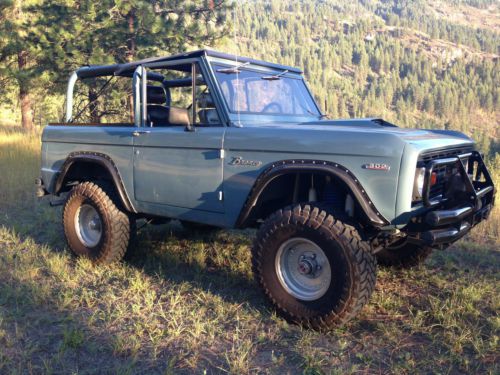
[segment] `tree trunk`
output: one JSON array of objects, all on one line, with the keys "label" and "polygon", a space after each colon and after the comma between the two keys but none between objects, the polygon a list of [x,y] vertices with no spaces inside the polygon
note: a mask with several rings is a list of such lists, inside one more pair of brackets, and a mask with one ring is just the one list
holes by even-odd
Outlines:
[{"label": "tree trunk", "polygon": [[128,32],[127,47],[126,58],[127,62],[132,62],[135,57],[136,51],[136,47],[135,24],[135,14],[134,10],[131,10],[127,15]]},{"label": "tree trunk", "polygon": [[89,87],[88,95],[89,103],[90,123],[95,124],[99,124],[100,122],[100,117],[98,111],[98,97],[96,91],[91,87]]},{"label": "tree trunk", "polygon": [[[33,117],[31,99],[30,93],[26,83],[23,79],[18,79],[19,91],[19,100],[21,109],[22,128],[30,130],[33,128]],[[20,72],[26,69],[28,61],[28,55],[26,51],[19,51],[18,54],[18,68]]]},{"label": "tree trunk", "polygon": [[[127,15],[128,33],[127,47],[126,60],[127,62],[131,62],[134,60],[136,51],[136,45],[135,28],[134,24],[135,20],[135,14],[132,9]],[[128,102],[129,100],[129,114],[130,122],[133,123],[134,121],[134,99],[133,95],[129,95]]]}]

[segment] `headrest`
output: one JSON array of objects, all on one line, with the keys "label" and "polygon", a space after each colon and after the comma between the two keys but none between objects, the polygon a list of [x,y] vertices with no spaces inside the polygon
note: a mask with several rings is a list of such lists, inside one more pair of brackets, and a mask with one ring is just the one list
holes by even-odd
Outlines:
[{"label": "headrest", "polygon": [[211,94],[207,92],[200,95],[199,100],[199,107],[202,108],[215,108],[215,105],[212,97]]},{"label": "headrest", "polygon": [[165,89],[161,86],[156,86],[148,85],[147,88],[147,100],[148,104],[161,104],[165,105],[167,101],[167,97]]}]

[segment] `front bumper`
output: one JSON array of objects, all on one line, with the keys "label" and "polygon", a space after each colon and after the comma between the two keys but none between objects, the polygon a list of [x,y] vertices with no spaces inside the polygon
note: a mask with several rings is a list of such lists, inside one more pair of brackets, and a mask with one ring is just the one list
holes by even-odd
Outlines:
[{"label": "front bumper", "polygon": [[[425,175],[423,191],[423,200],[424,212],[413,218],[411,224],[407,226],[408,239],[427,246],[436,247],[446,246],[460,239],[476,225],[487,218],[494,204],[495,196],[495,186],[481,156],[477,151],[473,151],[452,157],[433,160],[425,163]],[[444,167],[450,171],[451,177],[447,183],[446,193],[435,197],[431,197],[431,177],[435,169]]]}]

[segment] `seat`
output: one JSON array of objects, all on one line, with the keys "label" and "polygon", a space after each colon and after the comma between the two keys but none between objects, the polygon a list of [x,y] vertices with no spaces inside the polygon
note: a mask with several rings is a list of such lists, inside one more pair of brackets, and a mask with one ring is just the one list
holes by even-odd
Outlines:
[{"label": "seat", "polygon": [[147,90],[147,121],[149,125],[153,127],[176,126],[188,126],[190,122],[189,117],[189,112],[187,109],[170,106],[171,102],[169,89],[159,86],[148,85]]},{"label": "seat", "polygon": [[170,111],[170,94],[168,90],[161,86],[148,85],[147,88],[147,124],[153,127],[168,126],[170,125],[169,119]]},{"label": "seat", "polygon": [[188,110],[184,108],[174,107],[170,107],[169,110],[168,121],[170,125],[187,126],[189,126],[190,122],[189,116],[189,112]]}]

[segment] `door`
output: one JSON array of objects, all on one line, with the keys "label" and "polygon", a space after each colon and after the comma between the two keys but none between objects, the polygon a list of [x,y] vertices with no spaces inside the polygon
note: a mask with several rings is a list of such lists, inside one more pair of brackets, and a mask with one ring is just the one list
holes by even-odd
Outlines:
[{"label": "door", "polygon": [[144,202],[212,212],[223,212],[222,181],[223,183],[222,145],[225,127],[198,127],[195,132],[186,131],[184,127],[176,127],[139,128],[134,139],[134,181],[135,199],[140,202]]},{"label": "door", "polygon": [[[141,95],[136,81],[136,96],[141,98],[140,103],[136,102],[136,106],[141,106],[140,115],[141,124],[134,133],[134,188],[135,200],[146,204],[158,212],[173,212],[169,207],[183,209],[174,211],[198,210],[215,213],[224,213],[222,190],[223,174],[222,146],[225,128],[221,123],[211,97],[210,91],[196,60],[187,62],[178,62],[150,75],[144,68],[136,71],[141,77]],[[161,77],[160,82],[150,82],[155,77]]]}]

